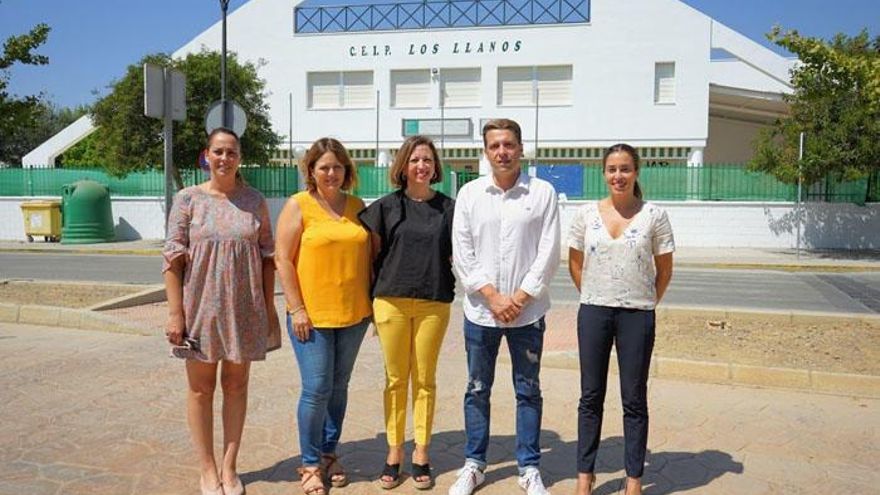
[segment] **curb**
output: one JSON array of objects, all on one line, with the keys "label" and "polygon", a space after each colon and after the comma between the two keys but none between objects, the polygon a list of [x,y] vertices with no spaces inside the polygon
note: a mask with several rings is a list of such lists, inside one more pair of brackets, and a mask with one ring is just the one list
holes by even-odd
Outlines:
[{"label": "curb", "polygon": [[844,320],[871,323],[880,323],[880,314],[864,313],[844,313],[813,311],[800,311],[765,309],[747,309],[724,307],[680,305],[668,305],[664,303],[655,309],[656,315],[659,317],[671,314],[686,316],[711,317],[725,319],[735,317],[757,317],[766,318],[771,317],[785,323],[804,323],[813,319],[828,319],[836,321]]},{"label": "curb", "polygon": [[[833,272],[842,273],[851,272],[880,271],[880,263],[866,263],[862,262],[838,263],[819,261],[815,263],[755,262],[725,262],[703,261],[689,261],[685,259],[680,259],[675,262],[675,266],[682,268],[697,268],[731,270],[764,270],[794,272]],[[53,247],[34,245],[17,247],[13,246],[0,247],[0,253],[47,253],[70,254],[123,255],[158,256],[162,253],[162,247],[148,248],[118,249],[96,247],[83,248],[71,247]]]},{"label": "curb", "polygon": [[[874,398],[880,398],[880,376],[825,372],[802,369],[762,367],[723,362],[694,361],[667,357],[653,356],[649,376],[656,378],[711,383],[788,389],[816,393]],[[542,364],[551,368],[579,370],[579,357],[576,351],[558,351],[545,353],[542,357]],[[617,374],[617,362],[613,357],[610,361],[609,373]],[[509,363],[509,356],[499,354],[499,361]]]},{"label": "curb", "polygon": [[762,270],[792,272],[822,272],[841,273],[875,271],[880,271],[880,266],[860,264],[861,265],[839,264],[795,264],[773,263],[727,263],[676,261],[675,266],[679,268],[694,268],[732,270]]},{"label": "curb", "polygon": [[60,327],[67,328],[146,336],[154,335],[155,331],[119,320],[113,317],[85,309],[66,308],[38,305],[20,305],[5,303],[0,303],[0,322]]},{"label": "curb", "polygon": [[0,248],[0,253],[51,254],[80,254],[103,255],[133,255],[146,256],[161,255],[162,249],[95,249],[91,248],[87,249],[67,248],[23,248]]},{"label": "curb", "polygon": [[164,285],[155,284],[150,286],[142,291],[132,294],[125,295],[95,304],[85,309],[89,311],[96,311],[125,308],[129,307],[166,301],[166,295]]}]

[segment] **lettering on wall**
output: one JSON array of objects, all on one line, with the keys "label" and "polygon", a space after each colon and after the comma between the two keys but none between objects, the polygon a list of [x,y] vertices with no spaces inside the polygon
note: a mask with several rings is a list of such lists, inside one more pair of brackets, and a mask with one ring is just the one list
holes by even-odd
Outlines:
[{"label": "lettering on wall", "polygon": [[448,43],[427,42],[423,43],[405,43],[400,46],[385,44],[352,45],[348,46],[348,56],[357,58],[368,57],[388,57],[398,53],[408,56],[425,56],[445,54],[460,55],[494,54],[501,53],[517,53],[523,48],[523,40],[506,40],[474,41],[462,40]]}]

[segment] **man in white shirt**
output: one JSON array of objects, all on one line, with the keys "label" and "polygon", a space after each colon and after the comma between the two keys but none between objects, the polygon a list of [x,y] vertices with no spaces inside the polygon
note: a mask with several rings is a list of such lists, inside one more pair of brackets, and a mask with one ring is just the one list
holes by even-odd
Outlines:
[{"label": "man in white shirt", "polygon": [[539,375],[545,325],[544,316],[550,306],[548,287],[559,265],[560,230],[556,192],[550,183],[530,176],[521,170],[522,136],[520,126],[512,120],[500,119],[488,122],[483,128],[484,150],[493,172],[464,185],[457,195],[452,235],[454,266],[466,293],[464,300],[464,326],[469,378],[464,401],[466,445],[465,452],[466,462],[449,491],[449,495],[469,495],[484,482],[490,422],[490,396],[494,378],[496,360],[502,337],[506,337],[511,359],[516,400],[516,454],[520,477],[518,482],[528,495],[548,495],[539,473],[542,402]]}]

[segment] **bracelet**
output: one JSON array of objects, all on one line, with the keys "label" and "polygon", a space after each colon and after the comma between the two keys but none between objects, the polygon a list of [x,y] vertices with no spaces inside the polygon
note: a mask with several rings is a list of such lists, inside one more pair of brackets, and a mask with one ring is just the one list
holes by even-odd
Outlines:
[{"label": "bracelet", "polygon": [[288,315],[292,316],[301,311],[305,311],[305,307],[304,305],[300,305],[290,310],[288,310],[287,313]]}]

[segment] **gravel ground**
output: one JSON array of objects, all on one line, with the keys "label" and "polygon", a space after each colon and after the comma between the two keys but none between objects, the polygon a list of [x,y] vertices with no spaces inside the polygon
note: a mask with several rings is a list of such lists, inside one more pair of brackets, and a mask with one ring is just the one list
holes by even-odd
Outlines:
[{"label": "gravel ground", "polygon": [[0,302],[24,305],[46,305],[73,308],[86,308],[103,301],[138,292],[145,288],[139,285],[109,284],[80,284],[64,282],[46,282],[15,280],[2,280],[0,284]]}]

